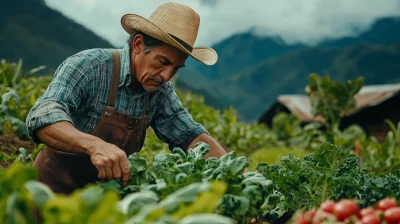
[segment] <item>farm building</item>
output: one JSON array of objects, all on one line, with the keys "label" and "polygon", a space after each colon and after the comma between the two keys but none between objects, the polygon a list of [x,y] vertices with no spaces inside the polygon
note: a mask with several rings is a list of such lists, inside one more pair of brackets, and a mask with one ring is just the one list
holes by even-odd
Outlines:
[{"label": "farm building", "polygon": [[[364,86],[355,97],[357,104],[356,109],[348,115],[343,118],[341,123],[341,127],[346,127],[352,124],[357,124],[363,128],[368,134],[377,137],[378,140],[383,141],[390,127],[385,123],[385,119],[391,120],[396,125],[400,120],[400,84],[388,84],[386,85],[376,85]],[[262,116],[259,120],[259,123],[263,123],[271,126],[273,117],[280,112],[285,112],[293,114],[302,121],[303,125],[318,119],[313,117],[311,111],[311,106],[307,95],[279,95],[277,101]]]}]

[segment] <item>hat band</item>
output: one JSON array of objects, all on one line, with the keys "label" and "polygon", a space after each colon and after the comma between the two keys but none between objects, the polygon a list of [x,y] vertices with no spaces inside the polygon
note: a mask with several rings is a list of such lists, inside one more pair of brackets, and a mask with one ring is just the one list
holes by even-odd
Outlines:
[{"label": "hat band", "polygon": [[168,34],[180,44],[187,50],[190,52],[192,52],[193,49],[194,48],[179,38],[169,33]]}]

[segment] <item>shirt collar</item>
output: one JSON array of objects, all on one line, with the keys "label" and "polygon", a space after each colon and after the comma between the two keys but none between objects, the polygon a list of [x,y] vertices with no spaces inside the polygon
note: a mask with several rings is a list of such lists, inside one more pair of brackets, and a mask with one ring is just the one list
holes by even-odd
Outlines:
[{"label": "shirt collar", "polygon": [[131,82],[131,70],[130,63],[131,65],[130,58],[130,52],[129,45],[127,45],[123,48],[118,50],[120,54],[120,59],[121,67],[120,78],[119,87],[125,86],[129,86]]}]

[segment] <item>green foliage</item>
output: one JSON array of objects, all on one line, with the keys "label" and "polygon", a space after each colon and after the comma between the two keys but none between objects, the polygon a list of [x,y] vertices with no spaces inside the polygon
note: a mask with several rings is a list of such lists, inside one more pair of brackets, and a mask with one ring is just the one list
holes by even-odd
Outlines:
[{"label": "green foliage", "polygon": [[0,168],[0,223],[15,224],[26,223],[33,223],[33,221],[30,210],[30,198],[28,192],[24,186],[25,182],[32,180],[36,178],[36,170],[33,168],[22,164],[18,162],[6,169]]},{"label": "green foliage", "polygon": [[[324,144],[313,154],[305,156],[303,161],[292,154],[282,157],[280,164],[269,165],[265,163],[258,164],[256,172],[241,173],[249,164],[245,157],[236,157],[234,151],[218,159],[214,158],[203,159],[209,149],[208,145],[200,143],[186,155],[180,148],[174,149],[174,153],[156,156],[151,164],[145,158],[135,154],[129,157],[131,165],[131,178],[128,186],[122,187],[119,180],[106,181],[98,186],[89,185],[68,196],[55,194],[46,186],[33,180],[35,176],[35,169],[16,163],[7,169],[0,169],[0,174],[4,178],[0,180],[0,207],[7,205],[7,209],[0,210],[3,223],[30,223],[32,219],[29,209],[31,205],[40,209],[45,223],[196,223],[194,219],[203,220],[217,219],[217,223],[249,223],[252,218],[272,222],[284,216],[290,217],[296,210],[318,207],[321,202],[329,199],[337,201],[343,198],[355,198],[361,207],[371,206],[384,197],[393,197],[400,200],[400,163],[393,166],[390,172],[379,174],[370,173],[360,167],[359,160],[356,155],[351,154],[332,144]],[[117,193],[124,197],[121,201]]]},{"label": "green foliage", "polygon": [[366,139],[360,143],[360,150],[359,154],[364,167],[371,171],[378,172],[386,172],[390,171],[391,167],[400,162],[400,121],[397,125],[397,127],[391,122],[389,120],[385,120],[389,125],[391,129],[387,134],[385,141],[381,144],[374,137]]},{"label": "green foliage", "polygon": [[300,120],[295,116],[292,114],[282,113],[280,113],[273,117],[272,124],[272,129],[276,135],[278,141],[279,140],[287,140],[294,137],[298,135],[302,132],[301,124],[301,120]]},{"label": "green foliage", "polygon": [[[373,138],[367,138],[359,126],[352,126],[342,131],[338,130],[339,119],[354,107],[354,95],[362,85],[362,80],[350,81],[345,84],[336,83],[329,79],[312,75],[310,83],[310,93],[316,113],[328,118],[323,122],[313,122],[301,128],[299,120],[292,115],[280,114],[274,118],[272,130],[263,125],[238,122],[236,111],[232,108],[222,111],[206,106],[202,97],[186,92],[177,91],[180,98],[195,120],[200,123],[230,152],[219,159],[203,157],[211,150],[207,144],[200,143],[186,153],[181,148],[175,148],[169,153],[168,146],[160,141],[150,128],[143,148],[140,153],[129,156],[131,172],[128,186],[121,186],[120,180],[111,180],[96,186],[90,186],[76,191],[70,196],[57,195],[50,191],[46,186],[31,180],[35,177],[32,170],[17,163],[6,170],[0,170],[0,176],[6,179],[0,179],[0,220],[4,223],[28,223],[32,220],[28,207],[32,205],[41,210],[46,223],[138,223],[156,222],[171,223],[196,223],[196,219],[207,220],[214,218],[220,223],[231,223],[235,220],[240,223],[246,223],[254,218],[273,222],[299,209],[306,209],[318,206],[323,201],[328,199],[357,198],[362,207],[371,205],[384,197],[391,196],[400,199],[400,168],[399,157],[400,126],[389,123],[392,129],[388,134],[384,144],[380,144]],[[6,78],[2,79],[0,118],[2,122],[0,133],[13,133],[18,136],[24,136],[18,130],[18,124],[25,126],[23,122],[27,113],[37,98],[43,93],[51,78],[20,77],[21,63],[11,65],[5,62],[2,67]],[[37,145],[32,154],[21,148],[16,160],[30,164],[42,147]],[[351,152],[358,142],[361,146],[359,158]],[[257,167],[256,172],[242,173],[249,165],[251,170]],[[250,160],[240,155],[250,155]],[[372,170],[379,174],[368,173]],[[328,133],[323,129],[328,127]]]},{"label": "green foliage", "polygon": [[314,117],[321,116],[324,124],[327,128],[327,132],[330,133],[338,131],[340,118],[346,115],[356,107],[355,94],[357,94],[364,84],[364,80],[361,76],[353,81],[348,81],[344,84],[331,80],[329,76],[321,77],[316,74],[311,74],[309,84],[307,88],[307,93],[310,99],[311,107],[311,111]]},{"label": "green foliage", "polygon": [[[210,135],[218,141],[223,146],[226,151],[234,151],[241,155],[248,155],[252,152],[262,147],[275,145],[276,139],[275,134],[264,125],[262,124],[239,122],[237,120],[236,111],[232,108],[222,111],[222,112],[206,105],[203,97],[188,92],[176,91],[184,107],[188,109],[195,121],[201,124],[209,131]],[[139,154],[145,156],[149,159],[159,152],[168,152],[168,146],[159,140],[152,129],[150,128],[147,135],[143,149]]]},{"label": "green foliage", "polygon": [[74,191],[70,196],[58,195],[52,197],[46,202],[41,211],[43,215],[44,223],[56,223],[69,224],[75,223],[79,224],[90,223],[94,224],[97,223],[121,223],[126,219],[118,209],[117,204],[120,197],[114,192],[110,191],[104,192],[100,187],[87,187],[87,188]]},{"label": "green foliage", "polygon": [[206,183],[194,183],[179,189],[166,197],[157,204],[152,204],[148,205],[142,209],[140,211],[137,215],[129,220],[128,223],[164,222],[175,222],[183,218],[194,214],[213,213],[217,205],[219,200],[225,192],[226,186],[225,182],[212,182]]},{"label": "green foliage", "polygon": [[[206,212],[215,212],[242,222],[248,221],[255,217],[260,217],[267,213],[272,217],[277,218],[284,214],[277,207],[277,202],[281,200],[271,200],[272,196],[277,194],[273,191],[273,183],[260,174],[253,172],[242,174],[249,164],[247,157],[237,157],[235,152],[231,152],[223,156],[219,159],[215,158],[211,158],[205,159],[204,156],[210,149],[208,145],[204,143],[198,143],[194,149],[190,150],[187,155],[179,148],[175,148],[172,154],[157,154],[151,163],[147,161],[145,157],[141,157],[135,154],[129,157],[131,165],[131,172],[130,179],[127,186],[122,187],[120,180],[116,180],[106,181],[100,185],[105,189],[111,189],[117,192],[124,197],[129,197],[130,193],[153,191],[156,195],[146,193],[145,198],[153,198],[157,197],[163,200],[167,198],[177,200],[178,196],[171,196],[191,185],[193,190],[187,190],[187,194],[197,192],[194,183],[210,183],[222,181],[225,185],[224,189],[219,197],[213,196],[217,203],[216,207]],[[212,202],[211,196],[206,199],[201,200]],[[162,208],[158,207],[151,210],[160,210]],[[137,212],[137,208],[133,208],[132,211]],[[204,209],[200,209],[199,212],[204,212]],[[174,205],[168,205],[169,209]],[[264,210],[257,208],[264,207]],[[196,210],[193,206],[192,210]]]},{"label": "green foliage", "polygon": [[1,97],[0,112],[0,134],[5,134],[23,138],[27,138],[28,136],[25,123],[25,119],[29,111],[36,101],[44,92],[51,80],[51,76],[43,77],[34,77],[26,78],[26,77],[36,73],[44,68],[43,66],[30,70],[23,74],[22,71],[22,60],[19,60],[18,63],[8,63],[4,60],[0,60],[0,93]]},{"label": "green foliage", "polygon": [[[259,217],[266,212],[278,217],[283,213],[275,213],[276,204],[280,200],[270,200],[274,197],[273,184],[259,173],[250,172],[243,175],[242,173],[248,163],[245,157],[236,157],[234,152],[226,155],[219,160],[214,158],[204,159],[204,155],[210,150],[207,144],[200,143],[186,156],[180,148],[175,149],[173,154],[162,155],[154,159],[153,166],[148,166],[145,158],[135,155],[130,157],[132,172],[131,178],[127,187],[122,188],[117,180],[106,181],[98,186],[89,185],[82,189],[78,189],[68,196],[56,194],[45,185],[32,180],[36,177],[31,174],[34,169],[30,167],[24,168],[21,164],[17,163],[7,169],[0,170],[3,178],[0,183],[0,205],[10,207],[10,200],[14,203],[18,196],[18,204],[12,204],[13,211],[0,210],[0,217],[4,217],[2,223],[32,223],[32,217],[29,211],[31,205],[40,210],[45,223],[124,223],[191,223],[196,223],[192,218],[196,217],[200,220],[208,220],[213,217],[220,223],[233,223],[232,218],[240,223],[249,221],[254,217]],[[121,201],[117,192],[121,193],[124,197]],[[263,207],[264,211],[256,208]],[[223,215],[228,217],[217,216],[217,214]],[[181,180],[182,174],[186,174]],[[211,216],[210,213],[218,213]]]},{"label": "green foliage", "polygon": [[184,107],[188,109],[195,121],[200,123],[211,133],[209,134],[222,144],[229,151],[235,151],[238,153],[246,155],[251,152],[256,150],[267,144],[274,144],[275,140],[275,135],[262,124],[239,122],[238,123],[236,111],[231,107],[228,109],[221,111],[208,106],[204,102],[204,98],[194,94],[177,90],[178,95],[182,102]]},{"label": "green foliage", "polygon": [[260,163],[256,170],[267,178],[271,180],[276,184],[277,188],[285,197],[285,207],[290,213],[300,209],[305,209],[316,208],[324,201],[329,199],[337,201],[343,198],[356,198],[362,207],[371,206],[384,197],[394,197],[398,200],[400,199],[399,188],[400,179],[396,176],[398,173],[396,167],[392,173],[373,174],[364,169],[361,169],[359,159],[355,154],[350,154],[339,147],[331,144],[326,143],[321,146],[313,156],[312,154],[305,156],[303,161],[292,154],[282,157],[280,164],[269,165],[265,163]]},{"label": "green foliage", "polygon": [[306,155],[311,154],[312,152],[299,148],[277,147],[275,148],[264,148],[260,149],[249,155],[250,164],[249,168],[250,170],[254,170],[259,163],[266,163],[270,165],[280,162],[281,158],[291,153],[296,157],[301,158],[302,158]]}]

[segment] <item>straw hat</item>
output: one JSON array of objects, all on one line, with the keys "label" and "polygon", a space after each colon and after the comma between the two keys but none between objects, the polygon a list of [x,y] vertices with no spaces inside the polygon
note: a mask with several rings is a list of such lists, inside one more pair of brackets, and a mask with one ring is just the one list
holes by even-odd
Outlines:
[{"label": "straw hat", "polygon": [[174,3],[165,3],[158,7],[148,19],[136,14],[126,14],[121,19],[121,26],[130,34],[135,30],[139,31],[162,41],[176,47],[189,55],[195,59],[207,65],[212,65],[216,63],[218,59],[216,51],[208,47],[194,47],[195,40],[196,40],[200,23],[200,17],[194,10],[184,4]]}]

